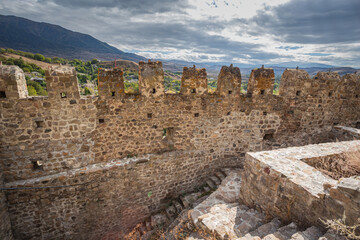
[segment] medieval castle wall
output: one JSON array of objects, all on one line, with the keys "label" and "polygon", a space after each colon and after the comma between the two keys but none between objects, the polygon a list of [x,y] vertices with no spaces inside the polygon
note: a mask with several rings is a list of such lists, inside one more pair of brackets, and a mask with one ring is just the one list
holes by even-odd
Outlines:
[{"label": "medieval castle wall", "polygon": [[[15,239],[27,238],[78,239],[96,239],[114,231],[125,230],[167,204],[167,200],[195,188],[197,183],[218,168],[228,166],[241,166],[246,152],[301,145],[335,140],[331,128],[337,124],[355,126],[360,118],[360,76],[352,74],[341,77],[335,73],[319,73],[312,79],[304,70],[286,70],[281,80],[280,95],[273,95],[274,74],[272,69],[261,68],[253,70],[249,82],[249,94],[240,94],[241,78],[240,70],[232,66],[222,68],[219,75],[217,91],[212,95],[207,92],[206,69],[184,68],[180,94],[167,94],[164,90],[164,73],[160,62],[140,62],[139,83],[140,94],[125,94],[121,69],[103,70],[99,73],[99,97],[80,97],[75,70],[63,67],[50,69],[46,73],[48,97],[28,97],[23,91],[24,80],[22,74],[14,75],[10,84],[5,75],[0,75],[0,92],[4,93],[0,99],[0,152],[1,168],[6,188],[29,188],[5,191],[7,199],[10,218]],[[1,66],[0,72],[8,71],[9,66]],[[19,71],[16,67],[9,67]]]}]

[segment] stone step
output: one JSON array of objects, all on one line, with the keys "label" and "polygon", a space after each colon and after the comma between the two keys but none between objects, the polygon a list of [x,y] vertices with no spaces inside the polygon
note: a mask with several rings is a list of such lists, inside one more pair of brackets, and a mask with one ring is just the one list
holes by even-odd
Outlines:
[{"label": "stone step", "polygon": [[221,179],[220,179],[215,175],[213,176],[208,177],[217,185],[215,186],[217,186],[221,184]]},{"label": "stone step", "polygon": [[159,213],[155,215],[152,215],[151,218],[151,226],[154,227],[161,225],[162,225],[168,222],[169,220],[166,213]]},{"label": "stone step", "polygon": [[292,235],[291,240],[316,240],[320,238],[323,234],[322,233],[317,227],[313,226],[308,228],[304,231],[300,232],[298,232]]},{"label": "stone step", "polygon": [[205,192],[207,192],[211,191],[211,188],[207,186],[204,186],[203,188]]},{"label": "stone step", "polygon": [[266,236],[267,235],[274,233],[280,228],[281,224],[281,223],[278,218],[274,218],[273,220],[263,225],[262,225],[255,230],[251,232],[246,234],[244,237],[240,238],[240,240],[249,240],[260,239]]},{"label": "stone step", "polygon": [[323,236],[318,239],[321,240],[346,240],[346,237],[342,236],[341,236],[337,234],[332,230],[328,230]]},{"label": "stone step", "polygon": [[249,209],[244,213],[239,212],[237,215],[235,222],[236,226],[235,227],[235,231],[238,237],[242,237],[246,235],[248,233],[253,231],[265,223],[265,215],[253,209]]},{"label": "stone step", "polygon": [[209,212],[212,207],[217,204],[225,203],[239,203],[239,198],[240,184],[241,180],[240,177],[241,171],[231,171],[229,175],[225,178],[219,188],[209,196],[203,201],[196,206],[191,213],[191,218],[194,224],[196,224],[200,216],[205,214]]},{"label": "stone step", "polygon": [[290,223],[290,224],[280,228],[274,233],[267,235],[263,238],[261,239],[266,240],[286,240],[291,239],[291,236],[297,232],[297,227],[295,223]]},{"label": "stone step", "polygon": [[166,211],[166,216],[167,214],[168,219],[173,220],[175,219],[177,215],[177,211],[175,207],[175,206],[172,205],[168,207],[165,211]]},{"label": "stone step", "polygon": [[221,178],[221,181],[225,179],[227,175],[225,173],[220,170],[216,172],[215,174],[220,180]]},{"label": "stone step", "polygon": [[238,238],[234,230],[236,226],[237,221],[237,216],[242,213],[246,213],[247,208],[242,209],[241,205],[237,203],[218,203],[220,204],[215,204],[210,207],[212,208],[207,209],[207,213],[202,215],[198,217],[198,221],[196,225],[201,229],[209,233],[213,233],[221,239],[225,239],[226,237],[229,239],[233,239]]},{"label": "stone step", "polygon": [[151,220],[145,222],[146,230],[147,232],[152,230],[152,227]]},{"label": "stone step", "polygon": [[196,232],[192,232],[194,233],[191,233],[189,237],[186,238],[186,240],[205,240],[205,238],[201,236],[202,235]]},{"label": "stone step", "polygon": [[237,169],[231,168],[222,168],[221,171],[227,176],[232,172]]},{"label": "stone step", "polygon": [[261,213],[253,209],[248,209],[245,205],[241,205],[237,203],[225,204],[224,202],[219,204],[214,204],[207,213],[203,215],[198,218],[198,226],[206,231],[206,232],[213,233],[221,239],[236,239],[243,236],[248,233],[254,230],[260,226],[264,224],[264,215]]},{"label": "stone step", "polygon": [[173,205],[175,206],[177,214],[180,214],[184,208],[181,204],[182,203],[180,203],[177,201],[173,201]]},{"label": "stone step", "polygon": [[215,189],[217,185],[213,182],[214,181],[209,178],[206,179],[206,183],[211,189]]},{"label": "stone step", "polygon": [[185,196],[181,196],[180,198],[182,202],[182,205],[186,208],[193,207],[192,204],[201,197],[202,193],[200,192],[195,192],[197,193],[192,193]]}]

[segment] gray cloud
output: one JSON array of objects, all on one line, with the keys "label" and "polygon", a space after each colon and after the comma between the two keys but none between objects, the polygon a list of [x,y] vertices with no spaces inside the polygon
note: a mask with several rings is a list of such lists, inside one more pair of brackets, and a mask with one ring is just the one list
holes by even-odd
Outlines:
[{"label": "gray cloud", "polygon": [[[128,50],[136,52],[162,52],[166,55],[166,51],[181,51],[192,54],[197,57],[199,61],[206,61],[210,55],[225,55],[219,61],[230,62],[240,58],[256,63],[274,62],[277,58],[283,61],[292,61],[298,53],[316,61],[325,61],[329,63],[353,65],[358,64],[360,57],[359,45],[353,45],[360,40],[360,30],[357,26],[360,22],[360,0],[294,0],[276,7],[264,7],[255,17],[248,19],[221,20],[214,16],[210,16],[206,19],[197,20],[188,15],[185,11],[190,7],[191,1],[176,0],[172,1],[164,0],[139,0],[135,1],[119,0],[105,0],[101,1],[89,0],[1,0],[0,5],[0,14],[11,14],[31,19],[60,25],[71,30],[87,33],[101,40],[117,46],[122,50]],[[246,42],[232,40],[224,36],[209,33],[218,33],[233,26],[240,28],[238,36],[250,35],[254,38],[259,39],[270,36],[276,40],[278,44],[275,48],[280,52],[266,50],[266,42],[262,41]],[[344,60],[343,56],[336,55],[336,53],[345,53],[349,56]],[[313,52],[305,47],[312,45]],[[298,48],[304,48],[303,53],[299,53]],[[290,54],[280,54],[285,51]]]},{"label": "gray cloud", "polygon": [[[102,1],[96,0],[50,0],[58,5],[66,7],[85,8],[112,8],[125,9],[135,14],[161,13],[173,11],[181,11],[189,6],[187,0],[173,0],[171,1],[157,0],[100,0]],[[37,0],[42,3],[50,1],[48,0]]]},{"label": "gray cloud", "polygon": [[279,41],[283,41],[297,43],[306,43],[319,44],[345,42],[358,42],[360,38],[360,29],[358,26],[360,23],[360,1],[358,0],[295,0],[289,2],[269,9],[268,11],[262,10],[258,12],[257,16],[247,21],[248,24],[252,23],[257,26],[257,32],[268,33],[275,35]]}]

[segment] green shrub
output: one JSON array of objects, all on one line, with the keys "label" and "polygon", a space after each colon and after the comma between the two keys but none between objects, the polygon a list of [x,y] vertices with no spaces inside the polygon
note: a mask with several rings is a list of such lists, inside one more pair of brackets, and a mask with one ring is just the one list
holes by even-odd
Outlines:
[{"label": "green shrub", "polygon": [[35,89],[32,85],[28,85],[27,87],[29,96],[37,96],[37,91]]},{"label": "green shrub", "polygon": [[42,85],[37,82],[31,80],[27,80],[29,81],[26,81],[28,88],[28,92],[30,87],[34,88],[36,95],[31,95],[34,96],[38,95],[41,96],[47,96],[47,92],[43,87]]},{"label": "green shrub", "polygon": [[42,54],[38,54],[38,53],[34,55],[34,59],[40,61],[44,61],[45,59],[45,58]]}]

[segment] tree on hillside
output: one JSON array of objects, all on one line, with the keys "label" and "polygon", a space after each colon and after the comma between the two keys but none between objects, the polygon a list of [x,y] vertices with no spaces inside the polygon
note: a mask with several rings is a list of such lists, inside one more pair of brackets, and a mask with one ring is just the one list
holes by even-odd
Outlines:
[{"label": "tree on hillside", "polygon": [[44,61],[45,59],[45,57],[41,54],[35,54],[34,57],[35,60]]},{"label": "tree on hillside", "polygon": [[94,59],[91,60],[91,64],[96,64],[100,62],[98,60],[94,58]]}]

